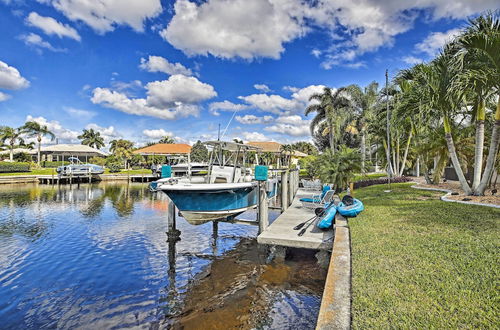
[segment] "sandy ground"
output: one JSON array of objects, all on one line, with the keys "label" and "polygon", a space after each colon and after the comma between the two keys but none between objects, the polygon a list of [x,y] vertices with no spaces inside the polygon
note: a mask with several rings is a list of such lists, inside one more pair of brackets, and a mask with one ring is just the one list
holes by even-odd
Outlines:
[{"label": "sandy ground", "polygon": [[[447,197],[450,199],[459,200],[463,200],[481,203],[500,205],[500,193],[497,192],[493,197],[491,189],[487,189],[484,196],[468,196],[464,194],[462,190],[458,181],[452,181],[442,182],[437,185],[430,185],[425,183],[425,179],[422,177],[413,177],[412,179],[420,184],[421,187],[438,188],[450,190],[454,192],[458,193],[458,195],[452,195]],[[496,188],[500,191],[500,186]]]}]

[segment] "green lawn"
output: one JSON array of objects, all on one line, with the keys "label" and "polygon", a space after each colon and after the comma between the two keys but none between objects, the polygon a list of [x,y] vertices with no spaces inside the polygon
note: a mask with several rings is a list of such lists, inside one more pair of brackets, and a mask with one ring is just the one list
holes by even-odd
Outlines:
[{"label": "green lawn", "polygon": [[[53,168],[41,168],[43,169],[38,169],[27,172],[5,173],[0,173],[0,176],[6,176],[23,175],[21,176],[30,175],[53,175],[51,174],[57,175],[57,174]],[[117,174],[126,175],[131,174],[129,175],[144,174],[151,174],[151,170],[148,169],[130,170],[127,171],[123,170],[120,172],[114,173],[110,173],[108,169],[105,169],[105,174]]]},{"label": "green lawn", "polygon": [[497,328],[500,323],[500,295],[498,290],[500,282],[500,209],[443,202],[438,199],[441,193],[423,191],[410,188],[411,184],[393,184],[391,193],[384,193],[385,185],[373,186],[356,190],[356,196],[365,203],[366,209],[360,216],[349,221],[351,231],[353,304],[352,308],[353,328],[359,329],[374,328],[416,328],[423,329],[466,328]]}]

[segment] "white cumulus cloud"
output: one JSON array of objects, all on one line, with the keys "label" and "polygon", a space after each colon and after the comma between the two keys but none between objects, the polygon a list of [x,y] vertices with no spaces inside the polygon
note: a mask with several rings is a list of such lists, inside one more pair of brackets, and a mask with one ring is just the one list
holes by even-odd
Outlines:
[{"label": "white cumulus cloud", "polygon": [[11,98],[12,97],[8,94],[1,92],[0,93],[0,102],[5,101]]},{"label": "white cumulus cloud", "polygon": [[276,119],[276,124],[271,126],[265,127],[265,131],[273,132],[296,137],[301,136],[310,136],[310,128],[309,130],[310,120],[304,120],[301,116],[295,115],[289,115],[287,116],[281,116]]},{"label": "white cumulus cloud", "polygon": [[109,0],[90,1],[88,0],[41,0],[41,2],[49,3],[56,9],[61,12],[69,19],[73,21],[82,21],[101,34],[114,30],[116,26],[123,25],[127,25],[139,32],[144,31],[144,20],[158,16],[162,11],[161,0],[129,0],[125,1]]},{"label": "white cumulus cloud", "polygon": [[265,93],[270,92],[271,90],[267,85],[263,84],[254,84],[254,88],[261,91]]},{"label": "white cumulus cloud", "polygon": [[40,48],[41,49],[45,49],[56,52],[64,52],[67,50],[65,49],[57,48],[53,46],[49,42],[44,40],[40,35],[34,33],[30,33],[26,35],[20,35],[19,38],[21,40],[28,46],[34,47],[37,51],[41,52]]},{"label": "white cumulus cloud", "polygon": [[270,141],[270,139],[263,134],[258,132],[243,132],[242,134],[245,141],[248,142],[250,141],[255,142],[259,142]]},{"label": "white cumulus cloud", "polygon": [[145,86],[147,98],[131,98],[125,93],[107,88],[95,88],[92,93],[91,101],[95,104],[100,104],[106,107],[118,110],[129,114],[150,116],[165,119],[175,119],[180,117],[195,116],[199,114],[199,103],[218,95],[211,85],[200,82],[197,78],[180,75],[171,75],[168,80],[150,82]]},{"label": "white cumulus cloud", "polygon": [[[41,125],[47,126],[48,129],[54,134],[56,138],[58,143],[80,143],[77,137],[79,134],[78,132],[68,129],[62,126],[59,121],[53,120],[49,120],[41,116],[35,117],[28,115],[25,121],[33,121],[37,122]],[[52,140],[45,136],[42,140],[42,144],[52,144],[56,143],[56,140]]]},{"label": "white cumulus cloud", "polygon": [[227,100],[224,101],[220,102],[212,102],[209,106],[210,111],[212,114],[217,116],[221,114],[217,111],[227,111],[231,112],[243,110],[248,108],[248,105],[242,104],[236,104]]},{"label": "white cumulus cloud", "polygon": [[237,116],[236,115],[235,120],[243,124],[259,124],[268,123],[272,122],[274,118],[271,116],[263,116],[261,117],[253,115],[245,115],[243,116]]},{"label": "white cumulus cloud", "polygon": [[145,129],[142,134],[149,138],[154,139],[158,139],[162,138],[166,136],[173,137],[174,134],[171,132],[167,131],[163,129],[154,129],[148,130],[150,129]]},{"label": "white cumulus cloud", "polygon": [[27,24],[38,28],[42,30],[45,34],[52,35],[56,35],[61,38],[66,37],[79,41],[81,40],[81,38],[77,31],[69,25],[63,24],[51,17],[47,17],[41,16],[35,12],[31,12],[26,19]]},{"label": "white cumulus cloud", "polygon": [[453,40],[453,38],[457,36],[461,33],[461,29],[455,28],[457,29],[451,29],[447,31],[443,32],[433,32],[426,37],[422,42],[417,44],[415,48],[418,52],[425,53],[430,56],[435,56],[442,48],[445,44]]},{"label": "white cumulus cloud", "polygon": [[28,80],[21,76],[20,72],[14,67],[8,65],[7,63],[0,61],[0,88],[11,90],[16,90],[25,88],[29,87],[30,84]]},{"label": "white cumulus cloud", "polygon": [[172,63],[163,57],[159,56],[149,56],[148,59],[144,58],[141,58],[141,63],[139,66],[140,68],[149,72],[162,72],[171,75],[180,74],[184,75],[189,76],[193,75],[192,71],[184,66],[180,63]]},{"label": "white cumulus cloud", "polygon": [[111,141],[122,137],[124,136],[116,130],[114,126],[104,127],[101,126],[95,123],[91,123],[85,126],[86,129],[92,129],[95,131],[99,132],[101,136],[104,140],[105,144],[107,144]]},{"label": "white cumulus cloud", "polygon": [[235,0],[231,1],[221,0],[209,0],[199,4],[186,0],[179,0],[174,4],[175,15],[165,29],[160,32],[161,36],[175,47],[190,55],[206,55],[211,54],[215,56],[225,58],[240,57],[246,59],[252,59],[256,57],[264,57],[279,58],[284,49],[283,44],[303,35],[305,31],[304,27],[300,24],[301,18],[294,13],[297,6],[293,1],[269,0]]}]

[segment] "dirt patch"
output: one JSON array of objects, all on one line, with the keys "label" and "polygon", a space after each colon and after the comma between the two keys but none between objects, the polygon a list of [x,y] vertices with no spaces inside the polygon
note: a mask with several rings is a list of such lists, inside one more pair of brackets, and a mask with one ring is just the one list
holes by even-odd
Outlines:
[{"label": "dirt patch", "polygon": [[424,178],[419,178],[413,177],[414,181],[419,183],[419,187],[426,188],[444,189],[452,191],[452,193],[458,193],[458,195],[453,194],[447,197],[448,199],[460,201],[466,201],[478,203],[492,204],[496,205],[500,205],[500,196],[498,192],[493,196],[492,189],[487,189],[485,192],[485,196],[473,196],[465,195],[461,188],[459,181],[452,181],[442,182],[436,185],[432,185],[426,184]]}]

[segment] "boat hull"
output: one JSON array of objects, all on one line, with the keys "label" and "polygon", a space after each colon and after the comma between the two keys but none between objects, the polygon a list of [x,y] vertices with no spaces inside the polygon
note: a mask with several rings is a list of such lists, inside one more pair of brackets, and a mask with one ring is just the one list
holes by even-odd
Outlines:
[{"label": "boat hull", "polygon": [[247,210],[256,207],[258,200],[258,189],[256,185],[244,184],[225,184],[218,189],[212,185],[197,185],[196,189],[192,189],[194,185],[186,185],[186,189],[182,190],[177,187],[172,186],[172,188],[167,187],[159,189],[171,199],[186,220],[190,222],[201,221],[207,221],[224,219],[231,219]]}]

